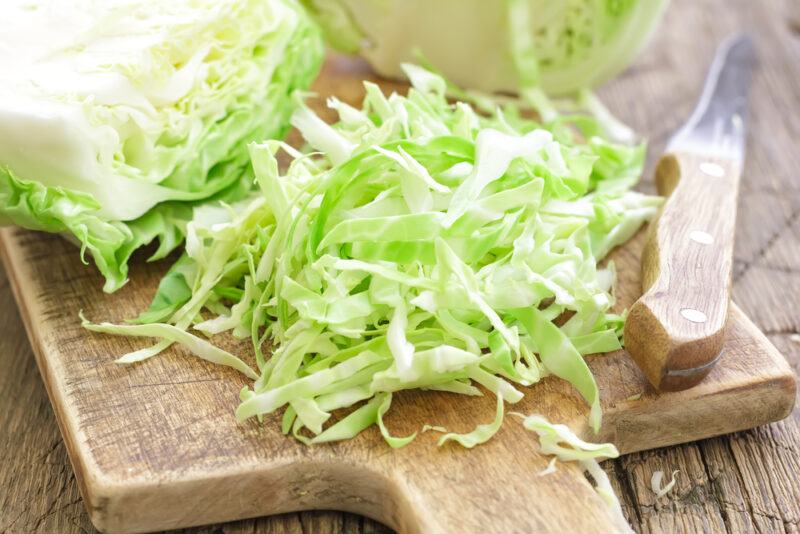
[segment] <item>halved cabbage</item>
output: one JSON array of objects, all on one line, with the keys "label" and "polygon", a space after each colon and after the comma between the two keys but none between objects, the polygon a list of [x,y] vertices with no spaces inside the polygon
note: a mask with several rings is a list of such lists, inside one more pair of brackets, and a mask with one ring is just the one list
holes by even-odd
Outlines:
[{"label": "halved cabbage", "polygon": [[308,87],[317,74],[323,51],[317,30],[294,0],[133,0],[87,1],[8,0],[1,8],[4,29],[0,34],[0,223],[71,234],[90,252],[106,279],[105,290],[114,291],[126,281],[128,256],[135,249],[159,237],[161,245],[154,257],[162,257],[180,243],[192,214],[192,204],[212,198],[230,200],[243,197],[251,188],[246,144],[253,140],[284,136],[293,107],[290,95],[295,89]]}]

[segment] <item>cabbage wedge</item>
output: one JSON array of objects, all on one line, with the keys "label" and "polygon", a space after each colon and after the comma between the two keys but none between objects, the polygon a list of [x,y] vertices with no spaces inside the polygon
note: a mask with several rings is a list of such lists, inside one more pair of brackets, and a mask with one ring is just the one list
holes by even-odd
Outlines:
[{"label": "cabbage wedge", "polygon": [[145,0],[83,1],[7,0],[0,9],[4,28],[0,35],[0,224],[14,224],[37,230],[67,234],[87,250],[106,279],[105,291],[117,290],[127,279],[127,260],[134,250],[156,239],[160,243],[152,259],[162,258],[182,242],[195,205],[212,199],[231,201],[243,198],[251,189],[247,142],[283,136],[288,128],[293,90],[307,88],[317,74],[323,52],[318,31],[294,0]]}]

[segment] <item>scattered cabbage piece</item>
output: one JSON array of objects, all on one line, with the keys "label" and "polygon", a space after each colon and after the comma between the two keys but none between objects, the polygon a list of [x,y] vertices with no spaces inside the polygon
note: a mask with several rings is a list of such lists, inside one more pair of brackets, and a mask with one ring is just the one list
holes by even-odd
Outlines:
[{"label": "scattered cabbage piece", "polygon": [[497,406],[495,418],[492,422],[485,424],[478,425],[473,431],[463,434],[451,433],[447,433],[440,438],[437,444],[441,446],[450,441],[454,441],[466,448],[472,448],[477,445],[484,443],[493,437],[498,431],[502,424],[504,416],[503,399],[502,394],[497,394]]},{"label": "scattered cabbage piece", "polygon": [[285,134],[290,123],[293,90],[307,88],[316,75],[323,53],[318,31],[294,0],[135,0],[93,1],[5,0],[1,9],[4,29],[0,34],[0,224],[15,224],[37,230],[67,234],[89,252],[106,280],[105,291],[114,291],[127,281],[127,260],[134,250],[156,239],[160,244],[152,259],[162,258],[182,242],[195,204],[211,199],[232,201],[250,194],[252,180],[246,143]]},{"label": "scattered cabbage piece", "polygon": [[625,518],[619,501],[611,485],[609,478],[598,462],[606,459],[619,457],[619,453],[615,446],[609,443],[603,444],[588,443],[577,436],[566,426],[561,424],[552,424],[540,415],[525,416],[517,413],[512,414],[523,418],[523,426],[538,435],[540,444],[540,451],[544,454],[551,454],[561,461],[577,461],[585,473],[591,476],[595,483],[595,488],[598,493],[610,507],[615,517],[618,526],[632,532]]},{"label": "scattered cabbage piece", "polygon": [[[662,200],[628,190],[643,166],[644,148],[616,145],[594,134],[593,119],[561,120],[548,126],[523,117],[510,106],[483,114],[467,103],[447,101],[444,78],[418,67],[407,66],[412,86],[407,95],[387,94],[368,82],[361,110],[329,99],[340,120],[329,126],[303,103],[292,120],[309,145],[300,151],[276,140],[249,145],[258,192],[236,205],[205,206],[187,227],[186,254],[163,280],[151,306],[137,321],[172,324],[174,329],[132,331],[132,326],[97,325],[103,332],[153,335],[160,343],[135,353],[135,360],[153,356],[173,342],[192,344],[174,332],[192,327],[208,335],[226,332],[251,340],[259,375],[251,390],[242,391],[236,417],[241,420],[283,411],[282,430],[309,444],[348,439],[375,424],[392,447],[403,446],[416,436],[393,437],[383,421],[395,392],[418,388],[471,396],[490,392],[498,398],[495,420],[466,434],[444,436],[468,447],[488,440],[502,424],[505,403],[518,403],[527,387],[551,373],[571,383],[589,404],[590,424],[598,429],[601,417],[597,387],[582,354],[618,350],[624,316],[612,313],[613,268],[600,268],[598,262],[657,212]],[[571,454],[580,460],[617,454],[611,447],[570,442]],[[199,356],[209,358],[207,347],[195,344]]]},{"label": "scattered cabbage piece", "polygon": [[436,425],[431,425],[425,424],[424,426],[423,424],[422,432],[434,431],[442,433],[447,433],[447,429],[444,427]]},{"label": "scattered cabbage piece", "polygon": [[409,436],[398,438],[391,435],[388,430],[383,421],[383,415],[390,409],[392,394],[388,393],[383,396],[384,397],[379,407],[377,415],[377,423],[384,439],[393,448],[399,448],[405,446],[415,439],[417,433],[415,432]]},{"label": "scattered cabbage piece", "polygon": [[241,372],[253,380],[258,379],[258,374],[239,358],[213,345],[207,341],[172,325],[155,323],[138,325],[114,325],[109,323],[93,324],[83,319],[83,326],[91,331],[138,337],[158,337],[171,342],[179,343],[199,357],[207,361],[231,367]]},{"label": "scattered cabbage piece", "polygon": [[656,499],[659,499],[671,491],[677,482],[676,476],[681,471],[677,470],[673,471],[671,480],[666,485],[662,486],[664,471],[658,470],[653,473],[651,480],[651,489],[656,495]]},{"label": "scattered cabbage piece", "polygon": [[544,476],[555,473],[557,470],[556,463],[558,459],[557,457],[553,457],[549,462],[547,467],[539,472],[538,476]]}]

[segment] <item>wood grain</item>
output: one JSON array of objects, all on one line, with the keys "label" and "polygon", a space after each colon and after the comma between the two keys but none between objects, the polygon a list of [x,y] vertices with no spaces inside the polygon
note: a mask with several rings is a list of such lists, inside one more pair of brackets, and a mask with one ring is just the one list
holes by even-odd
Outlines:
[{"label": "wood grain", "polygon": [[[663,155],[656,168],[656,188],[667,200],[650,228],[641,263],[644,294],[630,309],[625,330],[625,343],[630,354],[656,389],[667,391],[681,390],[694,386],[706,376],[722,353],[728,321],[731,291],[736,214],[741,167],[735,161],[682,152]],[[706,174],[703,166],[710,166],[721,174],[713,176]]]},{"label": "wood grain", "polygon": [[[85,509],[71,465],[19,314],[3,266],[0,262],[0,369],[0,399],[12,399],[11,409],[0,410],[0,493],[0,533],[55,533],[74,534],[96,532]],[[261,519],[239,521],[226,524],[224,528],[206,527],[191,530],[192,534],[288,534],[344,534],[356,532],[363,534],[387,534],[391,531],[385,526],[366,517],[335,511],[308,511],[276,515]]]},{"label": "wood grain", "polygon": [[[800,95],[800,40],[788,12],[793,0],[708,0],[704,1],[674,0],[663,30],[638,65],[604,91],[604,98],[619,115],[652,139],[651,153],[657,154],[669,132],[686,117],[695,98],[717,40],[733,30],[745,28],[756,33],[762,62],[755,87],[752,138],[770,140],[750,144],[738,222],[734,297],[796,367],[800,364],[800,345],[793,338],[800,328],[800,320],[792,303],[800,293],[800,188],[796,179],[800,156],[793,143],[800,133],[795,115]],[[626,515],[638,532],[797,532],[800,521],[800,484],[796,476],[800,454],[800,419],[797,409],[789,420],[754,430],[677,447],[628,455],[618,461],[604,464],[623,500]],[[10,409],[0,411],[0,460],[0,531],[82,532],[91,528],[80,503],[68,504],[77,498],[77,488],[62,445],[50,450],[58,436],[15,309],[10,303],[10,292],[0,279],[0,359],[5,373],[0,374],[0,397],[16,399]],[[310,532],[373,531],[375,523],[335,513],[315,513],[267,518],[199,530],[203,532]],[[653,470],[682,469],[675,492],[655,503],[649,484]]]}]

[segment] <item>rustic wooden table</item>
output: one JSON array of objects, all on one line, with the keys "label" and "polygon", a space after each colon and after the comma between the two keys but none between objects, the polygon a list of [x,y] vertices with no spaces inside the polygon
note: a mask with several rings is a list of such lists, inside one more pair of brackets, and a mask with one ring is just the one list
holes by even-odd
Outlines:
[{"label": "rustic wooden table", "polygon": [[[761,62],[754,87],[751,128],[737,227],[735,300],[787,357],[796,371],[800,366],[800,316],[795,309],[800,297],[800,95],[800,0],[674,0],[657,37],[635,66],[602,92],[605,100],[618,115],[651,139],[651,156],[658,154],[671,131],[689,114],[717,42],[731,31],[744,29],[756,37]],[[681,446],[635,454],[604,464],[623,503],[625,513],[635,530],[645,532],[800,532],[800,407],[787,420],[757,429]],[[0,532],[92,532],[59,432],[4,272],[0,265],[0,397],[5,405],[0,417]],[[191,532],[385,532],[389,529],[371,520],[338,512],[304,512],[197,529]],[[655,469],[667,472],[680,469],[679,481],[670,498],[656,502],[648,484]],[[649,188],[649,170],[643,188]]]}]

